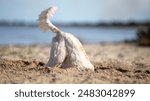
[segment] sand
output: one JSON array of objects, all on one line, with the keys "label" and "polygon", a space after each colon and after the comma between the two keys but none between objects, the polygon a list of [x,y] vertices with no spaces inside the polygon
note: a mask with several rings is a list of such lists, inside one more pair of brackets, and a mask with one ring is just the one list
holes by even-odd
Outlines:
[{"label": "sand", "polygon": [[49,69],[44,67],[48,60],[50,52],[50,46],[46,45],[6,45],[4,46],[0,45],[0,83],[13,84],[20,84],[24,83],[28,84],[39,83],[50,84],[48,83],[56,84],[73,83],[78,84],[87,84],[91,83],[98,84],[116,84],[121,83],[125,84],[130,83],[128,84],[143,83],[150,83],[150,47],[142,47],[135,45],[137,44],[121,43],[112,43],[110,44],[85,44],[84,47],[91,61],[94,65],[95,66],[95,70],[94,71],[88,70],[80,71],[75,68],[76,67],[64,68],[53,68]]}]

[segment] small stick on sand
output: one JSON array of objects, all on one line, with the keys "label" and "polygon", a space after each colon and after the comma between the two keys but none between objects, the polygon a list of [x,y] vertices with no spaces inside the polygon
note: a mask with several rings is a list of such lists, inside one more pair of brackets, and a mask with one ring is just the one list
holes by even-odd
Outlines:
[{"label": "small stick on sand", "polygon": [[89,69],[94,70],[94,66],[92,64],[89,60],[88,56],[87,56],[85,51],[82,45],[78,39],[74,36],[71,34],[60,30],[60,29],[53,25],[49,19],[49,18],[53,16],[56,10],[56,7],[51,7],[41,12],[41,14],[39,16],[39,26],[44,32],[51,31],[57,34],[55,35],[57,36],[53,37],[52,42],[51,52],[49,60],[46,66],[51,67],[76,67],[81,70],[85,69]]}]

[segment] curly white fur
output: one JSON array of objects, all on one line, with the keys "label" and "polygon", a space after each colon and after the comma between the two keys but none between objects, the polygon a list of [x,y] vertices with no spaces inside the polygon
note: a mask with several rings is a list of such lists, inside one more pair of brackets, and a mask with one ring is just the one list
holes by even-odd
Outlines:
[{"label": "curly white fur", "polygon": [[49,18],[52,17],[56,10],[56,7],[50,7],[42,12],[39,16],[39,27],[44,31],[50,31],[50,30],[55,33],[56,33],[56,36],[53,38],[52,43],[50,58],[47,64],[47,66],[52,67],[77,67],[79,69],[89,69],[94,70],[94,66],[92,64],[89,60],[88,56],[87,56],[85,51],[82,45],[78,39],[76,37],[69,33],[61,31],[60,29],[55,26],[50,22]]}]

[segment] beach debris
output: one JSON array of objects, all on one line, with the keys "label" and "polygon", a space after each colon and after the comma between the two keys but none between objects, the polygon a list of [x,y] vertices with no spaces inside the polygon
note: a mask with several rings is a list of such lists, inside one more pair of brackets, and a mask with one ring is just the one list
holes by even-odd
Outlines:
[{"label": "beach debris", "polygon": [[138,26],[137,37],[137,41],[139,45],[144,46],[150,46],[150,27],[146,26],[140,26],[139,28]]},{"label": "beach debris", "polygon": [[56,34],[54,38],[53,36],[52,43],[50,57],[48,62],[46,66],[51,67],[75,67],[81,70],[88,69],[94,70],[94,66],[93,65],[90,61],[82,45],[78,39],[70,33],[65,32],[59,29],[59,28],[52,24],[50,20],[48,19],[51,18],[53,16],[57,8],[54,6],[51,7],[41,12],[41,14],[39,16],[39,26],[44,32],[51,31]]}]

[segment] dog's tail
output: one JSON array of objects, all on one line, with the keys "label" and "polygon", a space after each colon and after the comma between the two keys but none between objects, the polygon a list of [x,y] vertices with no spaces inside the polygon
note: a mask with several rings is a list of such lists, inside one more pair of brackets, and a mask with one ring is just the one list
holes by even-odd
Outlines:
[{"label": "dog's tail", "polygon": [[57,7],[53,6],[41,12],[41,14],[39,16],[38,22],[39,20],[38,24],[42,31],[43,29],[44,32],[51,31],[57,34],[62,34],[63,30],[62,32],[59,28],[52,24],[50,20],[48,19],[54,16],[52,15],[56,14],[55,13],[57,9]]}]

